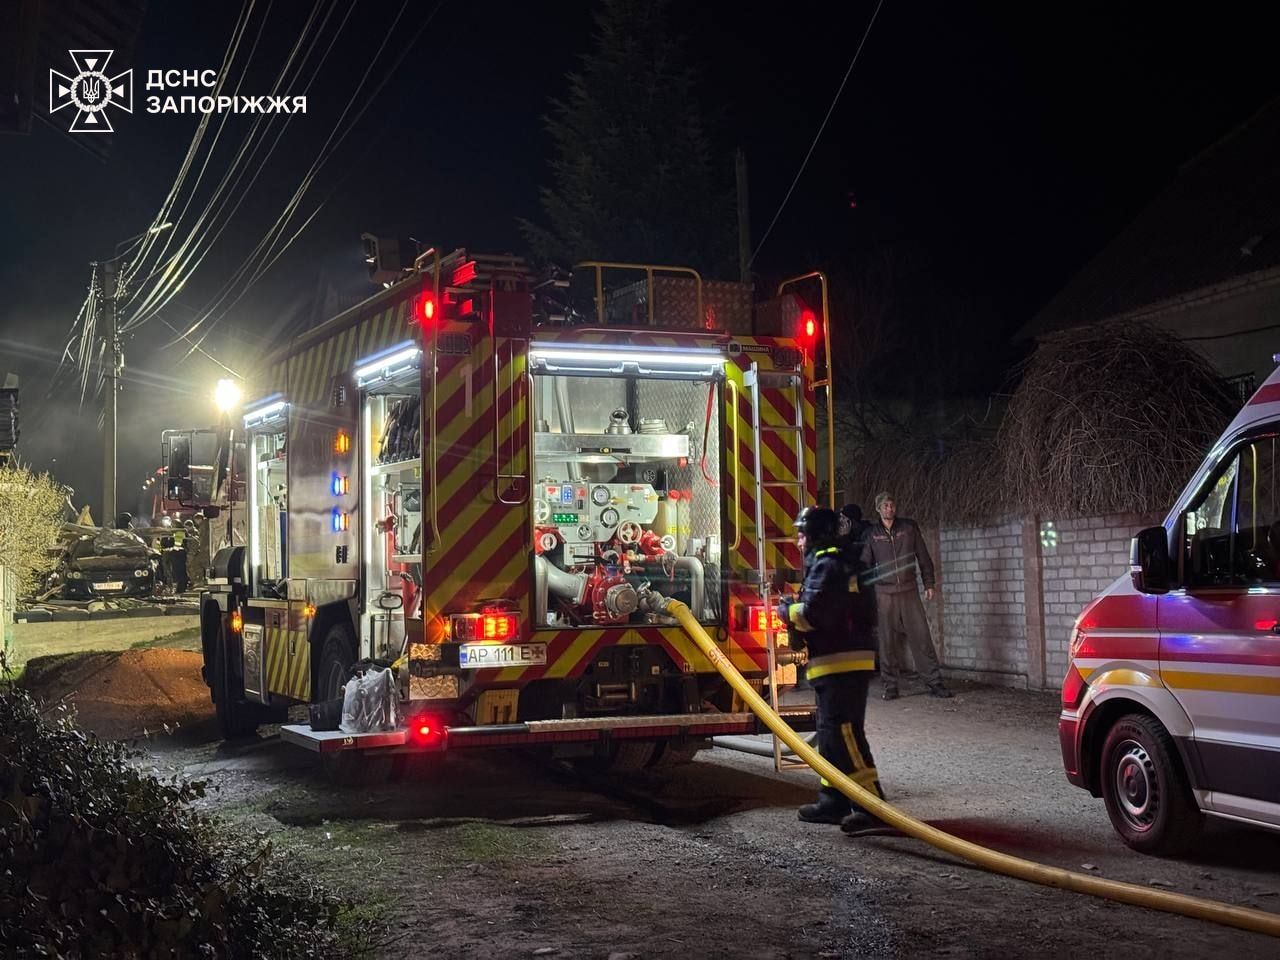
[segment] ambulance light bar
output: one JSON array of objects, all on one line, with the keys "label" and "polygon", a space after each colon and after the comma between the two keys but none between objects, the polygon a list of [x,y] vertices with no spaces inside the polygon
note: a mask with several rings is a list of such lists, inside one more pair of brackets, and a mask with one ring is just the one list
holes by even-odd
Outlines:
[{"label": "ambulance light bar", "polygon": [[390,380],[399,375],[419,367],[421,359],[421,349],[411,343],[402,343],[378,355],[358,361],[354,374],[358,386],[363,387],[375,382]]}]

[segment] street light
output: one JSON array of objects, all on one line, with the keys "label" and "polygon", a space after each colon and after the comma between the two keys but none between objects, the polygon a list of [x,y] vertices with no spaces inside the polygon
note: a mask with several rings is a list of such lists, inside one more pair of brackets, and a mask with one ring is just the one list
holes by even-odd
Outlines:
[{"label": "street light", "polygon": [[221,413],[228,414],[239,405],[241,398],[241,390],[239,386],[234,380],[224,378],[218,380],[214,393],[215,404]]}]

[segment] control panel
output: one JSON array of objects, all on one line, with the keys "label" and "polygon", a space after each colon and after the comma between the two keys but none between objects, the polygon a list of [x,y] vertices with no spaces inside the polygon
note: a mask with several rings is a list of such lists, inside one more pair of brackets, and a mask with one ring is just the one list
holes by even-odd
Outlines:
[{"label": "control panel", "polygon": [[535,485],[534,520],[540,528],[554,527],[575,557],[581,552],[574,546],[584,544],[592,546],[585,554],[594,557],[594,544],[608,542],[618,535],[620,528],[627,530],[634,529],[626,523],[644,526],[653,523],[658,516],[659,499],[653,485],[634,483],[608,483],[543,481]]}]

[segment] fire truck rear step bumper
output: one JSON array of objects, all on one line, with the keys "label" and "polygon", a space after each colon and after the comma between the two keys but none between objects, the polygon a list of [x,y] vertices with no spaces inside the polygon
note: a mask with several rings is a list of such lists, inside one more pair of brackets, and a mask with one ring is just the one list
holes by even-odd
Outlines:
[{"label": "fire truck rear step bumper", "polygon": [[[390,749],[396,752],[434,751],[475,747],[506,747],[523,745],[597,741],[604,738],[629,739],[688,737],[700,738],[760,732],[759,722],[752,713],[728,714],[687,714],[532,721],[512,724],[446,727],[444,736],[431,743],[420,745],[412,740],[408,729],[350,735],[340,731],[314,731],[306,724],[283,725],[280,729],[283,741],[320,753],[354,750]],[[811,729],[813,716],[810,711],[783,712],[797,729]]]}]

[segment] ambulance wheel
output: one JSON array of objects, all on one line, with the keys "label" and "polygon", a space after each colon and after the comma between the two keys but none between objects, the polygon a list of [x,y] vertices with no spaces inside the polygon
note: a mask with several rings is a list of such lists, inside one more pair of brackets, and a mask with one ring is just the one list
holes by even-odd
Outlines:
[{"label": "ambulance wheel", "polygon": [[1114,828],[1128,846],[1140,852],[1165,856],[1175,856],[1187,852],[1198,838],[1204,819],[1196,803],[1175,745],[1168,732],[1155,718],[1145,714],[1129,714],[1120,718],[1107,734],[1101,754],[1100,782],[1107,811]]},{"label": "ambulance wheel", "polygon": [[335,786],[346,787],[378,785],[387,781],[393,773],[395,757],[383,751],[368,752],[359,750],[346,750],[321,755],[321,765],[325,778]]},{"label": "ambulance wheel", "polygon": [[220,732],[225,740],[243,739],[255,735],[258,725],[268,722],[261,707],[243,701],[243,687],[234,683],[227,666],[228,648],[225,625],[220,618],[215,637],[212,676],[212,689],[216,716]]}]

